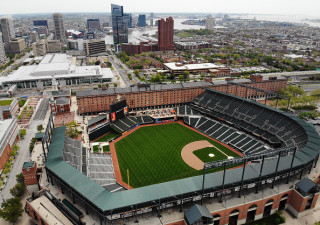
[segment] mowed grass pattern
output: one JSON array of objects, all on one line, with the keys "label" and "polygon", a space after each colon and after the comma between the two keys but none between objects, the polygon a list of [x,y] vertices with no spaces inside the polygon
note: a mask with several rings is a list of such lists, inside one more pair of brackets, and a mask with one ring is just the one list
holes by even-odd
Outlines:
[{"label": "mowed grass pattern", "polygon": [[[181,156],[181,151],[184,146],[194,141],[207,140],[218,148],[225,152],[229,156],[238,157],[238,155],[229,149],[218,143],[178,123],[174,123],[168,124],[142,127],[126,137],[115,143],[115,146],[121,173],[123,182],[127,183],[127,168],[129,171],[130,180],[129,185],[135,188],[174,180],[202,174],[202,170],[198,171],[188,166],[183,160]],[[217,153],[218,149],[212,148],[216,156],[212,160],[219,160],[228,158],[225,155]],[[213,172],[221,169],[220,167],[207,172]]]}]

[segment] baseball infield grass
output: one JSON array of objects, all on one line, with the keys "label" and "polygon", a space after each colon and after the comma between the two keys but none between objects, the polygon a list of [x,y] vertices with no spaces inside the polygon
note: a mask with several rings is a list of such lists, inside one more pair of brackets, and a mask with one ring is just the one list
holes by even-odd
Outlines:
[{"label": "baseball infield grass", "polygon": [[[185,145],[195,141],[207,140],[220,150],[213,147],[197,150],[199,159],[205,162],[208,162],[206,155],[213,152],[214,156],[208,161],[213,161],[225,159],[229,156],[238,157],[239,155],[217,142],[178,123],[142,127],[115,143],[115,147],[123,182],[128,183],[127,173],[129,173],[129,185],[134,188],[185,178],[203,174],[202,170],[195,170],[185,163],[181,156],[181,151]],[[223,168],[215,168],[207,172],[215,172]],[[221,153],[219,150],[223,151],[226,155]]]}]

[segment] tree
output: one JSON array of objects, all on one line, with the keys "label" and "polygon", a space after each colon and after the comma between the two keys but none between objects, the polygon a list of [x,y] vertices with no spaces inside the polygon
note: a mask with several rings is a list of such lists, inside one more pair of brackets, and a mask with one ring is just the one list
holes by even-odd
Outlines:
[{"label": "tree", "polygon": [[116,83],[114,83],[114,87],[117,87],[119,85]]},{"label": "tree", "polygon": [[15,197],[20,198],[22,197],[26,189],[26,187],[24,183],[17,183],[14,187],[10,189],[10,194]]},{"label": "tree", "polygon": [[21,138],[23,139],[26,134],[26,129],[20,129],[19,133]]},{"label": "tree", "polygon": [[66,133],[69,137],[74,138],[78,136],[78,135],[82,132],[78,130],[77,127],[81,126],[74,121],[70,121],[72,122],[66,124],[67,126]]},{"label": "tree", "polygon": [[40,132],[44,129],[42,124],[37,126],[37,131]]},{"label": "tree", "polygon": [[[183,72],[183,76],[185,79],[189,78],[189,74],[191,74],[187,71],[185,71]],[[180,77],[180,76],[179,75],[179,77]]]},{"label": "tree", "polygon": [[95,65],[100,65],[100,60],[97,60],[95,63]]},{"label": "tree", "polygon": [[24,177],[22,173],[16,175],[16,179],[17,183],[24,183]]},{"label": "tree", "polygon": [[112,63],[110,62],[108,62],[106,63],[109,68],[111,68],[112,67]]},{"label": "tree", "polygon": [[136,75],[134,76],[137,76],[139,75],[139,70],[137,68],[136,71],[135,69],[133,73]]},{"label": "tree", "polygon": [[19,198],[11,198],[1,204],[0,214],[0,218],[1,217],[10,223],[12,223],[16,222],[18,218],[22,215],[23,211],[23,207],[21,202]]},{"label": "tree", "polygon": [[184,79],[184,76],[183,75],[179,75],[179,79],[181,83]]}]

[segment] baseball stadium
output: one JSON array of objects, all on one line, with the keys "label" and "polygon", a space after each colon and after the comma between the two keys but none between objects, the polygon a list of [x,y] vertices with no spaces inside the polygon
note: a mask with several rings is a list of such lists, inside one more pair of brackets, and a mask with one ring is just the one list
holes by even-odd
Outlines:
[{"label": "baseball stadium", "polygon": [[[319,136],[314,127],[289,113],[273,108],[254,100],[243,98],[209,88],[204,88],[203,92],[191,101],[163,107],[157,106],[130,110],[125,99],[120,97],[115,99],[106,115],[99,115],[88,121],[88,132],[91,143],[90,151],[83,147],[81,142],[65,136],[65,127],[54,127],[51,116],[43,141],[43,149],[46,161],[46,171],[48,180],[54,185],[58,185],[63,193],[69,194],[73,202],[81,206],[87,214],[94,214],[98,216],[101,224],[126,224],[148,218],[155,219],[160,224],[242,224],[266,217],[278,210],[288,209],[296,218],[303,215],[313,208],[319,196],[318,177],[312,170],[317,167],[320,142]],[[179,215],[171,220],[165,219],[165,215],[169,210]],[[96,153],[98,148],[103,154]]]}]

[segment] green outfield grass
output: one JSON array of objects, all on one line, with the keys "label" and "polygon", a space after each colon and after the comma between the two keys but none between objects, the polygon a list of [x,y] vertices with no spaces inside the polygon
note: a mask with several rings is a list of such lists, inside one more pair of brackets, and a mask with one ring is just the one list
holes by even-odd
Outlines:
[{"label": "green outfield grass", "polygon": [[112,132],[109,132],[109,133],[102,137],[94,141],[97,142],[106,142],[116,137],[120,136],[120,134]]},{"label": "green outfield grass", "polygon": [[107,146],[103,146],[103,152],[110,152],[110,150],[109,145],[105,145]]},{"label": "green outfield grass", "polygon": [[[199,175],[203,174],[202,170],[198,171],[192,168],[185,163],[181,156],[181,151],[185,145],[195,141],[206,140],[208,141],[229,156],[238,157],[238,155],[229,149],[207,137],[177,123],[152,126],[142,127],[121,140],[115,143],[118,160],[123,181],[127,184],[127,170],[129,170],[129,174],[130,180],[129,185],[135,188],[174,180]],[[228,158],[226,156],[216,149],[212,147],[210,149],[215,156],[210,161],[222,160]],[[206,152],[200,154],[201,159],[205,154],[209,154],[206,149],[202,149]],[[207,172],[211,172],[221,170],[221,168],[216,168]],[[202,150],[197,151],[201,152]]]}]

